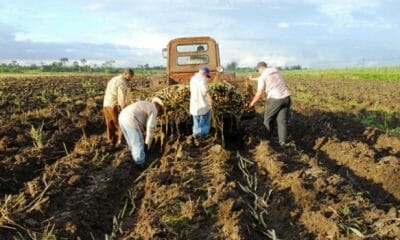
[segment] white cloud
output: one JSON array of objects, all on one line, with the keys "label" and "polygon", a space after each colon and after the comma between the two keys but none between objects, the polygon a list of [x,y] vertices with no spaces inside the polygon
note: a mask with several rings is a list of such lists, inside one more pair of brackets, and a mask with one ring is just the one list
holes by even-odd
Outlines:
[{"label": "white cloud", "polygon": [[169,39],[167,35],[158,32],[154,30],[154,31],[148,29],[144,29],[138,26],[132,26],[130,29],[128,34],[116,37],[113,42],[117,44],[124,45],[136,48],[148,49],[155,50],[161,52],[161,49],[167,45]]},{"label": "white cloud", "polygon": [[278,23],[278,28],[280,28],[284,29],[289,28],[289,23],[285,22],[282,22]]},{"label": "white cloud", "polygon": [[90,11],[95,11],[106,10],[108,5],[112,4],[112,1],[110,0],[89,0],[87,4],[84,5],[84,9]]},{"label": "white cloud", "polygon": [[[335,23],[327,29],[331,32],[343,29],[350,28],[365,28],[386,29],[390,29],[394,26],[377,13],[377,10],[383,2],[379,0],[333,0],[329,1],[319,0],[304,0],[308,3],[317,6],[318,11],[327,16]],[[362,18],[359,16],[360,14],[365,16]]]},{"label": "white cloud", "polygon": [[245,48],[240,44],[235,47],[235,45],[229,42],[225,44],[220,44],[220,50],[221,64],[225,65],[233,61],[237,62],[239,67],[253,67],[257,62],[261,61],[265,61],[269,64],[273,66],[280,66],[293,65],[298,64],[296,56],[290,56],[282,52],[277,52],[280,51],[272,46],[268,49],[255,46],[251,47],[249,46]]},{"label": "white cloud", "polygon": [[104,3],[91,3],[85,6],[86,11],[87,10],[92,11],[97,11],[103,9],[104,9],[105,5]]},{"label": "white cloud", "polygon": [[321,1],[320,9],[321,11],[329,16],[334,17],[344,17],[351,16],[355,11],[374,13],[373,9],[380,5],[380,1],[376,0],[332,0],[330,1]]},{"label": "white cloud", "polygon": [[279,55],[275,54],[270,54],[272,55],[267,55],[261,56],[261,58],[259,59],[265,60],[269,65],[274,66],[286,66],[291,65],[298,64],[296,58],[297,57]]},{"label": "white cloud", "polygon": [[[327,64],[335,65],[338,60],[346,63],[350,52],[357,59],[369,55],[397,54],[399,50],[395,41],[400,35],[397,27],[398,18],[392,9],[379,0],[298,0],[211,0],[207,3],[194,0],[155,0],[150,3],[136,0],[72,0],[67,3],[60,1],[45,7],[36,5],[23,6],[19,3],[9,4],[2,9],[0,3],[0,59],[30,59],[38,61],[42,59],[58,59],[64,56],[71,58],[85,58],[89,61],[117,60],[116,64],[129,66],[148,63],[152,65],[166,64],[161,55],[161,49],[166,46],[169,40],[177,37],[207,35],[216,39],[220,44],[221,61],[224,65],[229,62],[236,61],[242,66],[254,66],[259,60],[264,60],[275,66],[284,65],[306,64],[311,66],[320,62],[319,55],[325,55]],[[12,29],[6,30],[1,23],[11,23]],[[381,37],[368,39],[370,32]],[[361,46],[359,51],[355,52],[354,46]],[[272,23],[272,27],[259,28]],[[67,5],[67,9],[57,7]]]},{"label": "white cloud", "polygon": [[313,27],[323,27],[327,25],[322,23],[317,22],[307,21],[301,21],[293,23],[293,25],[298,26]]}]

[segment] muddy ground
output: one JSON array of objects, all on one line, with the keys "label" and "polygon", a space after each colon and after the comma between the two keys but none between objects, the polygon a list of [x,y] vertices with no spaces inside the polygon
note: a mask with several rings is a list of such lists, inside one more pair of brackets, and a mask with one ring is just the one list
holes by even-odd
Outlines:
[{"label": "muddy ground", "polygon": [[[363,239],[400,239],[400,139],[372,127],[364,126],[358,121],[356,109],[341,111],[334,107],[326,108],[328,103],[296,101],[298,92],[319,92],[325,96],[333,95],[345,102],[352,98],[328,81],[319,91],[314,80],[300,79],[287,79],[294,98],[289,126],[289,147],[281,148],[277,143],[276,134],[267,135],[262,125],[262,105],[257,106],[256,117],[242,120],[240,129],[227,133],[225,147],[214,132],[198,147],[192,145],[187,131],[182,131],[182,135],[170,137],[164,146],[157,145],[147,156],[146,170],[138,169],[132,163],[127,146],[117,149],[106,144],[103,135],[105,128],[101,108],[105,85],[110,76],[72,76],[68,77],[23,77],[1,79],[0,166],[0,239],[100,239]],[[399,105],[393,103],[397,98],[391,89],[400,87],[398,83],[388,83],[387,88],[383,87],[382,95],[376,96],[396,113]],[[155,91],[132,84],[133,99],[144,99]],[[377,93],[373,88],[364,87],[364,94],[356,94],[372,101]],[[41,142],[33,139],[33,132],[41,132]],[[360,82],[347,83],[352,88],[357,89]]]}]

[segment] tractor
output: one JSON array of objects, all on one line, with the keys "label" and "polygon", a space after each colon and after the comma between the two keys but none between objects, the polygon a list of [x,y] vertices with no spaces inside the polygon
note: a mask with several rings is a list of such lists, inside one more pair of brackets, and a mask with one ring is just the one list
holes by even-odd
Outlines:
[{"label": "tractor", "polygon": [[181,38],[177,38],[169,41],[166,48],[162,49],[162,55],[167,61],[167,68],[166,75],[153,75],[150,80],[150,87],[155,88],[165,87],[166,86],[176,84],[188,84],[192,76],[197,72],[198,72],[200,67],[205,66],[209,67],[211,74],[211,78],[210,83],[223,82],[239,87],[241,83],[237,81],[234,73],[225,72],[220,62],[220,59],[218,43],[211,37],[185,37]]}]

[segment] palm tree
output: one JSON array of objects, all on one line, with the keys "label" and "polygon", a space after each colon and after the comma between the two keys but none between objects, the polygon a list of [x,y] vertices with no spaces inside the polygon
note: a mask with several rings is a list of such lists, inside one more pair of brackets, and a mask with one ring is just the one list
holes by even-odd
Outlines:
[{"label": "palm tree", "polygon": [[69,59],[68,61],[68,58],[64,57],[60,59],[61,65],[64,66],[68,63]]},{"label": "palm tree", "polygon": [[80,61],[82,65],[82,66],[86,66],[85,65],[87,62],[88,61],[84,58],[80,60]]},{"label": "palm tree", "polygon": [[9,64],[13,67],[17,67],[19,65],[17,61],[16,60],[12,60],[11,64]]},{"label": "palm tree", "polygon": [[79,62],[77,61],[75,61],[74,60],[73,65],[75,69],[75,70],[79,70],[80,72]]}]

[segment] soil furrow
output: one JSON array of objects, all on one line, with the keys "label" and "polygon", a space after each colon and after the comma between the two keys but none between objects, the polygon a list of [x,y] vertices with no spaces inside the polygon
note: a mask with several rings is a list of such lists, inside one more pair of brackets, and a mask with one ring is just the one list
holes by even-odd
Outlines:
[{"label": "soil furrow", "polygon": [[233,182],[227,181],[227,163],[230,155],[221,146],[206,142],[202,148],[193,147],[189,144],[176,142],[162,158],[158,167],[150,170],[146,175],[143,188],[143,196],[140,201],[140,206],[135,210],[133,225],[123,227],[125,232],[124,239],[213,239],[241,239],[238,217],[239,213],[232,211],[234,200],[231,196],[233,192]]},{"label": "soil furrow", "polygon": [[377,190],[370,193],[372,194],[378,196],[389,195],[393,195],[386,200],[392,199],[392,202],[400,206],[400,187],[397,180],[400,179],[400,165],[399,163],[400,159],[392,155],[381,157],[383,158],[378,159],[378,163],[375,162],[374,156],[374,152],[367,144],[355,142],[341,142],[336,139],[331,139],[321,145],[319,145],[322,139],[319,142],[317,139],[316,147],[319,151],[323,151],[329,159],[335,159],[339,166],[344,166],[353,171],[355,175],[365,178],[364,182],[368,181],[377,185],[382,185],[383,191]]},{"label": "soil furrow", "polygon": [[[399,83],[390,83],[344,79],[340,82],[316,78],[287,80],[293,96],[292,114],[289,124],[289,147],[278,147],[276,133],[266,134],[263,124],[260,104],[254,118],[243,119],[238,130],[226,117],[224,141],[226,147],[221,147],[219,134],[208,138],[199,146],[194,146],[190,138],[190,121],[175,126],[181,131],[169,132],[167,137],[159,135],[152,151],[146,153],[146,170],[137,168],[133,163],[127,146],[116,148],[107,145],[101,135],[105,129],[102,111],[104,89],[111,75],[91,75],[67,76],[40,76],[3,78],[0,82],[0,106],[2,110],[0,124],[0,239],[63,239],[130,239],[343,239],[373,239],[396,240],[400,237],[400,189],[397,183],[400,176],[400,139],[392,134],[398,133],[399,118],[396,89]],[[156,89],[136,88],[146,76],[138,80],[136,75],[131,87],[133,100],[149,99]],[[43,123],[43,131],[38,135],[38,131]],[[34,142],[33,135],[36,131],[37,138]]]},{"label": "soil furrow", "polygon": [[[303,155],[292,149],[282,153],[278,153],[265,141],[260,143],[255,153],[255,158],[259,165],[265,169],[270,175],[273,180],[273,185],[281,190],[289,189],[293,195],[296,206],[292,214],[298,214],[299,222],[305,226],[307,230],[314,234],[316,239],[347,239],[356,235],[355,231],[359,231],[365,235],[374,234],[380,230],[381,219],[390,219],[390,211],[395,211],[395,207],[387,213],[383,210],[377,210],[376,205],[372,202],[361,192],[356,192],[351,184],[344,178],[337,174],[333,174],[320,167],[318,159],[313,158]],[[384,235],[390,239],[399,233],[395,230]],[[299,169],[298,164],[301,163],[303,167]],[[374,215],[370,214],[373,208]]]}]

